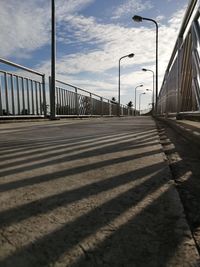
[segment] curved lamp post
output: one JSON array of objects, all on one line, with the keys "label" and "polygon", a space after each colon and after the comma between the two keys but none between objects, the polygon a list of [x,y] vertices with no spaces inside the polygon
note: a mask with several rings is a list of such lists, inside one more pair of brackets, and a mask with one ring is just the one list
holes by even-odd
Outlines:
[{"label": "curved lamp post", "polygon": [[155,108],[155,112],[157,115],[157,107],[158,91],[158,24],[155,20],[148,18],[143,17],[136,15],[132,17],[133,20],[137,22],[142,22],[144,20],[150,21],[154,23],[156,27],[156,99]]},{"label": "curved lamp post", "polygon": [[143,87],[143,84],[136,86],[135,89],[135,117],[136,115],[136,94],[137,88],[142,87]]},{"label": "curved lamp post", "polygon": [[129,58],[133,58],[134,56],[134,54],[132,53],[121,57],[119,60],[119,77],[118,92],[118,115],[119,117],[121,112],[120,111],[120,85],[121,87],[120,80],[120,64],[122,59],[128,57]]},{"label": "curved lamp post", "polygon": [[55,72],[56,54],[56,30],[55,13],[55,0],[51,0],[51,78],[50,82],[51,84],[50,98],[51,108],[50,115],[51,119],[55,119],[55,92],[56,88],[55,83]]},{"label": "curved lamp post", "polygon": [[141,100],[141,96],[147,93],[144,92],[140,94],[139,97],[139,115],[141,115],[140,112]]},{"label": "curved lamp post", "polygon": [[154,75],[155,77],[154,71],[149,69],[143,68],[142,67],[142,71],[148,72],[146,71],[148,71],[152,73],[153,75],[153,88],[152,101],[152,109],[154,109],[154,103],[155,94],[155,90],[154,86],[155,88],[154,83]]}]

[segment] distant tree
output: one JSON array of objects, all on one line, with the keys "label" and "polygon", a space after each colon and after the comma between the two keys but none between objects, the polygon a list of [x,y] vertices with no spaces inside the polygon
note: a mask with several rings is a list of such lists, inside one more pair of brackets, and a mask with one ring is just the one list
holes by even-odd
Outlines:
[{"label": "distant tree", "polygon": [[83,103],[83,111],[84,115],[90,115],[91,113],[91,101],[90,97],[85,96],[85,98],[84,96],[82,101],[83,101],[82,105]]},{"label": "distant tree", "polygon": [[7,112],[4,108],[2,111],[3,115],[11,115],[10,111],[8,110]]},{"label": "distant tree", "polygon": [[29,109],[23,108],[21,111],[21,115],[29,115],[28,110]]},{"label": "distant tree", "polygon": [[41,110],[42,112],[46,112],[46,115],[49,111],[49,106],[51,105],[45,104],[43,101],[41,104]]},{"label": "distant tree", "polygon": [[132,108],[133,106],[133,105],[132,101],[129,101],[127,105],[128,107]]}]

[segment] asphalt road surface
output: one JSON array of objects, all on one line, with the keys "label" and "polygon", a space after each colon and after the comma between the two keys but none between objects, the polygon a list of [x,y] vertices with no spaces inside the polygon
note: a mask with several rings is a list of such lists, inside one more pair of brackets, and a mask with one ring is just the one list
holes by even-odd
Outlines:
[{"label": "asphalt road surface", "polygon": [[199,257],[197,249],[185,216],[183,208],[172,177],[168,162],[163,150],[156,125],[151,117],[138,117],[134,118],[102,118],[78,120],[69,120],[0,124],[0,131],[0,228],[0,267],[69,267],[81,266],[96,267],[100,266],[115,267],[180,267],[199,266]]}]

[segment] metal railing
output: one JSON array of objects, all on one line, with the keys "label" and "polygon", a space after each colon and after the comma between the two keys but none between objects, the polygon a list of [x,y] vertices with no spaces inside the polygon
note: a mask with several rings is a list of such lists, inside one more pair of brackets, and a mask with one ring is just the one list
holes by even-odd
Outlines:
[{"label": "metal railing", "polygon": [[[75,86],[61,81],[56,80],[56,115],[59,116],[117,116],[117,103],[114,103],[110,100]],[[129,108],[126,106],[120,104],[121,112],[122,116],[132,116],[134,112],[133,113],[133,109]]]},{"label": "metal railing", "polygon": [[[0,62],[9,66],[16,68],[17,70],[16,72],[0,70],[0,117],[6,116],[6,117],[31,115],[38,116],[46,116],[46,106],[45,83],[45,75],[28,68],[22,66],[6,60],[0,58]],[[19,70],[21,71],[25,71],[26,75],[19,74]]]},{"label": "metal railing", "polygon": [[[52,101],[46,101],[47,96],[51,96],[50,92],[51,88],[47,87],[45,74],[36,71],[0,58],[0,64],[5,66],[2,71],[0,68],[0,118],[35,117],[45,117],[49,116],[47,108]],[[118,112],[118,104],[110,100],[90,92],[83,89],[61,81],[56,81],[56,85],[55,100],[55,116],[61,117],[64,116],[117,116]],[[124,105],[120,105],[121,111],[121,115],[126,116],[130,116],[134,115],[134,110]],[[14,71],[9,70],[14,67]]]},{"label": "metal railing", "polygon": [[167,115],[173,114],[175,115],[189,112],[189,113],[193,112],[197,113],[200,112],[200,12],[199,8],[200,0],[192,0],[189,5],[184,18],[173,52],[166,71],[159,95],[158,100],[157,107],[157,111],[158,115]]}]

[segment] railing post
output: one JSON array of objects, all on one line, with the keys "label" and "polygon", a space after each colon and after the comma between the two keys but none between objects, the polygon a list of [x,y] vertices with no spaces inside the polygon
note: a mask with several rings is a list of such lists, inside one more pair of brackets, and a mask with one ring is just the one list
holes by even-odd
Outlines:
[{"label": "railing post", "polygon": [[181,66],[182,68],[181,64],[182,66],[181,62],[182,64],[181,53],[181,46],[183,39],[179,37],[178,42],[178,56],[177,54],[178,60],[178,67],[177,71],[178,75],[178,83],[177,98],[177,115],[181,110],[181,92],[180,94],[181,90]]},{"label": "railing post", "polygon": [[103,116],[103,97],[101,97],[101,116]]},{"label": "railing post", "polygon": [[18,105],[17,112],[18,110],[18,115],[20,115],[20,99],[19,86],[19,76],[16,76],[16,80],[17,94],[17,101]]},{"label": "railing post", "polygon": [[75,87],[75,107],[77,116],[79,116],[79,111],[78,98],[78,94],[77,90],[78,92],[77,87]]},{"label": "railing post", "polygon": [[15,115],[15,103],[14,90],[13,75],[10,76],[11,82],[11,88],[12,102],[12,115]]},{"label": "railing post", "polygon": [[43,103],[44,115],[46,118],[47,114],[47,110],[46,95],[46,90],[45,86],[46,88],[45,83],[45,75],[42,75],[42,84],[43,98]]},{"label": "railing post", "polygon": [[6,100],[5,98],[6,108],[6,114],[9,115],[9,110],[8,95],[8,78],[6,73],[4,74],[5,84],[5,96]]},{"label": "railing post", "polygon": [[90,111],[91,117],[93,114],[93,106],[92,97],[92,93],[90,93]]}]

